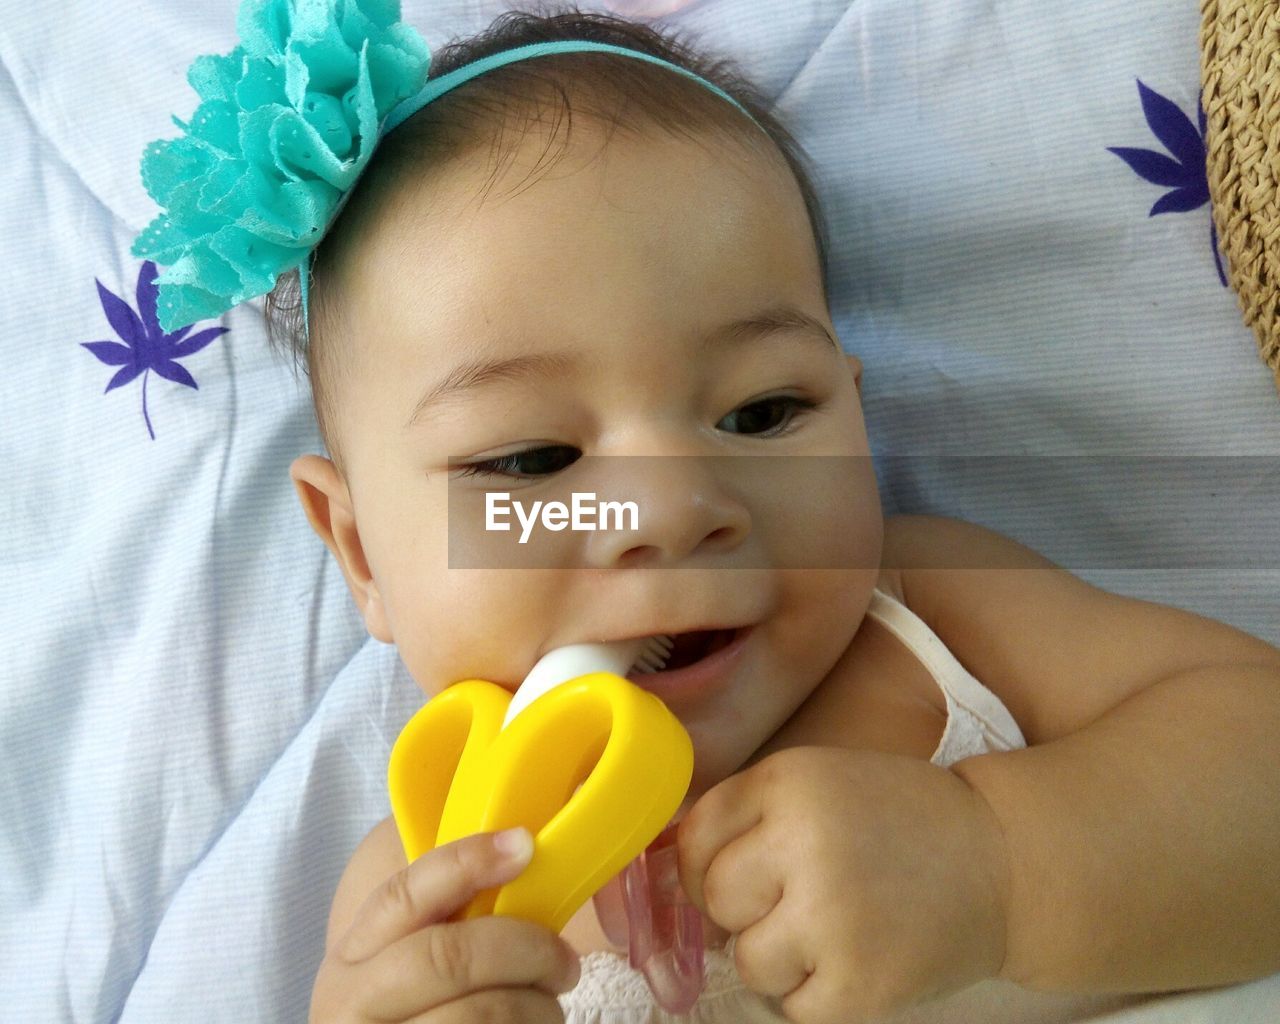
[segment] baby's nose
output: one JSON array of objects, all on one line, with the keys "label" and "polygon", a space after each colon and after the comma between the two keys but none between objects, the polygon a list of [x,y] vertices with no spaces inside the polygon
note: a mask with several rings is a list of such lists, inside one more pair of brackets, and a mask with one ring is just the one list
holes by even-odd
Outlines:
[{"label": "baby's nose", "polygon": [[743,542],[751,531],[751,515],[732,479],[722,471],[748,460],[709,456],[637,456],[612,459],[599,480],[607,500],[634,503],[634,518],[595,533],[588,542],[588,562],[594,568],[613,568],[639,564],[676,565],[698,552],[728,552]]}]

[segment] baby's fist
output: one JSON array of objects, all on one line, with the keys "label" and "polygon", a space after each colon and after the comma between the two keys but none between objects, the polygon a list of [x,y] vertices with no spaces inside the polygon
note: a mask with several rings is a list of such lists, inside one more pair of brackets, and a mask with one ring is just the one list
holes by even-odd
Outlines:
[{"label": "baby's fist", "polygon": [[680,880],[693,903],[719,925],[736,934],[734,960],[747,987],[781,1000],[782,1013],[797,1024],[862,1024],[998,975],[1004,953],[1004,903],[999,878],[1003,848],[998,828],[981,798],[954,773],[918,759],[872,751],[800,746],[779,751],[707,791],[679,825]]}]

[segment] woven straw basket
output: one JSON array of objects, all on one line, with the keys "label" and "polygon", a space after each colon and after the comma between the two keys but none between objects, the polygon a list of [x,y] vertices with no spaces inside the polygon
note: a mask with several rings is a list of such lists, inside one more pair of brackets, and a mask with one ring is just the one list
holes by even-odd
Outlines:
[{"label": "woven straw basket", "polygon": [[1280,392],[1280,202],[1277,187],[1280,182],[1280,0],[1201,0],[1201,56],[1202,102],[1206,117],[1207,174],[1213,215],[1232,288],[1238,297],[1245,322],[1254,332],[1262,359],[1271,370]]}]

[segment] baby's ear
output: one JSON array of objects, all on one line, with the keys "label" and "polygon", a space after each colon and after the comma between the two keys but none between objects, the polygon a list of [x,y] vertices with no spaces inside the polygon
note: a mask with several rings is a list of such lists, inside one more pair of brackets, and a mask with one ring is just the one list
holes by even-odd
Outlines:
[{"label": "baby's ear", "polygon": [[861,383],[863,370],[863,366],[860,360],[856,355],[848,354],[847,358],[854,376],[855,386],[860,395],[861,392]]},{"label": "baby's ear", "polygon": [[370,571],[360,538],[347,485],[331,459],[309,453],[299,457],[290,466],[290,475],[309,523],[336,559],[370,634],[384,643],[392,643],[392,637],[379,588]]}]

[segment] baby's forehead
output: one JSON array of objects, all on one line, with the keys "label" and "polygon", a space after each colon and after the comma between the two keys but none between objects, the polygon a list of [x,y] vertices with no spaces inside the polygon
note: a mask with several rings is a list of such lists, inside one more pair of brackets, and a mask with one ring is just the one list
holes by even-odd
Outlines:
[{"label": "baby's forehead", "polygon": [[370,349],[392,338],[410,341],[420,358],[454,360],[468,348],[551,348],[556,340],[634,324],[637,330],[691,330],[722,306],[744,311],[760,290],[807,291],[822,284],[805,204],[787,170],[759,158],[751,161],[742,146],[715,146],[667,138],[659,145],[617,136],[606,143],[585,138],[540,167],[536,161],[546,150],[527,140],[510,165],[494,178],[480,154],[436,170],[383,209],[382,216],[348,260],[344,295],[351,314],[348,333]]},{"label": "baby's forehead", "polygon": [[655,126],[640,132],[622,128],[612,131],[591,119],[574,122],[571,132],[553,134],[528,125],[502,146],[472,145],[440,161],[420,161],[416,166],[406,165],[396,180],[389,181],[380,202],[375,244],[392,244],[398,230],[417,224],[439,231],[474,230],[480,218],[501,218],[513,200],[547,181],[571,181],[576,202],[587,204],[619,197],[656,203],[662,196],[682,191],[718,194],[730,188],[751,193],[756,200],[774,203],[786,196],[799,197],[799,184],[777,145],[760,131],[750,135],[715,130],[684,137]]}]

